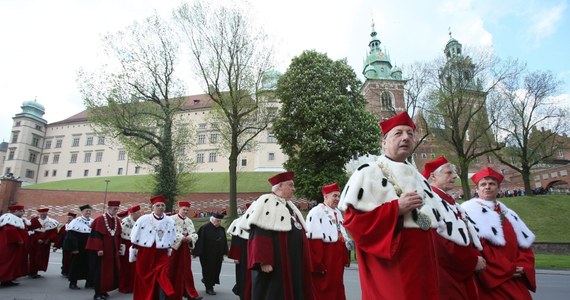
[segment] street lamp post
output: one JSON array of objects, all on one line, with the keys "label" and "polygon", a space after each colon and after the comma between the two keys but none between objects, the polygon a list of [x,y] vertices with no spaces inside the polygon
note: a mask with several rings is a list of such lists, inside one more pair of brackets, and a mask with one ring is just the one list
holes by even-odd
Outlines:
[{"label": "street lamp post", "polygon": [[105,180],[106,185],[105,189],[104,202],[104,210],[105,210],[107,203],[107,199],[108,185],[110,181],[111,180]]}]

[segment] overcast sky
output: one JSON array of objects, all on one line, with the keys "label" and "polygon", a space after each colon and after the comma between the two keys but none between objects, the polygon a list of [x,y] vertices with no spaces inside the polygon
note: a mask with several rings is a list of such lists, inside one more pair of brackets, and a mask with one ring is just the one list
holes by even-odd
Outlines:
[{"label": "overcast sky", "polygon": [[[333,59],[347,58],[349,63],[361,77],[363,62],[367,52],[373,18],[379,38],[390,54],[393,64],[401,66],[418,61],[428,61],[440,55],[449,38],[448,27],[452,32],[454,37],[466,47],[489,47],[501,58],[515,57],[527,62],[530,70],[551,70],[564,82],[559,99],[570,103],[570,26],[568,0],[427,0],[423,1],[345,0],[251,0],[254,14],[273,38],[279,54],[277,62],[279,71],[284,72],[292,57],[299,55],[302,51],[312,49],[326,53]],[[85,109],[76,83],[76,71],[82,67],[92,67],[100,58],[101,35],[119,30],[156,12],[169,17],[173,8],[181,4],[179,0],[0,0],[0,100],[0,141],[9,141],[13,116],[21,111],[22,102],[35,99],[46,108],[45,119],[50,123],[62,120]],[[199,94],[203,91],[190,83],[189,94]]]}]

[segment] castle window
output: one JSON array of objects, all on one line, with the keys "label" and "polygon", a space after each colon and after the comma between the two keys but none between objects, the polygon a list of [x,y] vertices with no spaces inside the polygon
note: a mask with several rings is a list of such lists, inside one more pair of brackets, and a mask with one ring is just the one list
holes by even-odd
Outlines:
[{"label": "castle window", "polygon": [[394,110],[393,100],[393,96],[390,92],[386,91],[383,91],[381,95],[381,109],[384,110]]}]

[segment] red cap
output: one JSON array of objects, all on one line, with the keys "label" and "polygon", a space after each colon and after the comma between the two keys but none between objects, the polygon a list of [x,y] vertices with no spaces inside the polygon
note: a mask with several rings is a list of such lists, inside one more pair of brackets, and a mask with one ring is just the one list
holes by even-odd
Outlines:
[{"label": "red cap", "polygon": [[128,215],[128,211],[126,210],[124,210],[119,212],[118,211],[117,215],[119,218],[123,218],[127,216]]},{"label": "red cap", "polygon": [[294,179],[294,172],[290,171],[285,172],[281,173],[280,173],[268,179],[269,183],[273,186],[282,182],[292,180]]},{"label": "red cap", "polygon": [[415,124],[408,114],[409,113],[405,112],[405,111],[389,119],[379,122],[379,124],[382,130],[383,135],[386,135],[390,130],[399,125],[406,125],[411,127],[415,130],[416,129],[416,125]]},{"label": "red cap", "polygon": [[337,183],[331,183],[333,184],[326,185],[322,187],[322,194],[325,195],[326,195],[333,192],[338,192],[340,191],[339,187]]},{"label": "red cap", "polygon": [[75,217],[74,218],[78,215],[77,214],[70,212],[68,212],[67,216],[71,217]]},{"label": "red cap", "polygon": [[37,209],[37,212],[41,213],[45,213],[49,211],[49,208],[39,208],[41,209]]},{"label": "red cap", "polygon": [[445,164],[448,163],[447,159],[443,156],[441,156],[430,162],[427,162],[424,167],[422,174],[427,180],[430,176],[436,169]]},{"label": "red cap", "polygon": [[482,179],[487,177],[491,177],[494,178],[500,183],[503,181],[504,177],[503,175],[488,167],[487,167],[472,175],[471,179],[476,185]]},{"label": "red cap", "polygon": [[166,199],[163,195],[159,195],[157,196],[156,196],[150,199],[152,205],[153,205],[159,202],[166,203]]},{"label": "red cap", "polygon": [[182,202],[178,202],[178,206],[181,207],[189,207],[191,206],[189,202],[184,201]]},{"label": "red cap", "polygon": [[113,206],[111,207],[116,207],[120,206],[120,201],[108,201],[108,202],[107,206],[109,207]]},{"label": "red cap", "polygon": [[138,205],[134,205],[136,206],[131,206],[128,210],[129,213],[133,213],[139,211],[141,207]]},{"label": "red cap", "polygon": [[11,205],[13,206],[8,206],[8,210],[11,211],[24,210],[24,206],[22,205]]}]

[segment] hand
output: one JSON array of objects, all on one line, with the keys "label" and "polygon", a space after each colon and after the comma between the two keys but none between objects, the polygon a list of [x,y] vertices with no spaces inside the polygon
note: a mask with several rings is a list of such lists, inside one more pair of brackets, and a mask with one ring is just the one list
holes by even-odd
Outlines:
[{"label": "hand", "polygon": [[40,239],[37,240],[38,244],[43,244],[44,241]]},{"label": "hand", "polygon": [[520,278],[524,276],[524,268],[519,266],[516,266],[515,273],[513,274],[513,278]]},{"label": "hand", "polygon": [[104,254],[102,250],[98,250],[100,251],[97,251],[97,255],[99,256],[103,256],[103,254]]},{"label": "hand", "polygon": [[478,256],[478,260],[474,270],[475,272],[479,272],[485,269],[486,267],[486,261],[482,256]]},{"label": "hand", "polygon": [[236,264],[239,264],[239,260],[234,260],[235,265]]},{"label": "hand", "polygon": [[70,253],[74,254],[78,254],[80,252],[78,251],[73,251]]},{"label": "hand", "polygon": [[423,204],[423,199],[418,195],[416,191],[411,192],[403,193],[398,200],[399,210],[399,215],[403,215],[413,210],[422,206]]},{"label": "hand", "polygon": [[262,272],[268,273],[273,271],[273,269],[272,265],[266,264],[261,264],[260,267],[261,267],[261,271],[264,271]]}]

